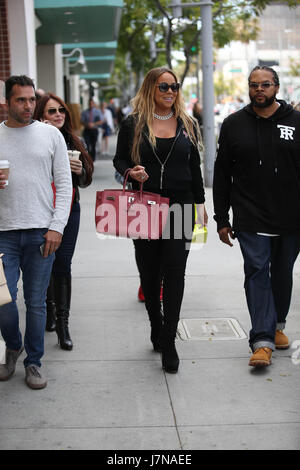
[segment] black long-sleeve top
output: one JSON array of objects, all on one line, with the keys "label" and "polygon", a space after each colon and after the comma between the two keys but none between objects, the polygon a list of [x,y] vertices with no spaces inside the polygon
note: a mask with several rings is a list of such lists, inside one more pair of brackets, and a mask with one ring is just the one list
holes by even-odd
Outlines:
[{"label": "black long-sleeve top", "polygon": [[[90,183],[84,164],[84,160],[82,158],[82,171],[81,175],[76,175],[75,173],[71,173],[72,177],[72,181],[73,189],[75,189],[75,193],[74,200],[75,202],[79,202],[80,198],[80,195],[79,188],[84,188],[88,187]],[[67,146],[68,150],[78,150],[74,148],[72,146],[72,149],[70,145],[67,141]]]},{"label": "black long-sleeve top", "polygon": [[[174,200],[186,199],[185,195],[190,194],[194,203],[204,203],[205,199],[202,175],[200,166],[201,162],[198,148],[191,142],[181,120],[178,119],[177,129],[175,138],[166,139],[162,138],[156,138],[156,147],[154,150],[149,140],[147,129],[144,130],[140,148],[141,165],[144,166],[149,178],[143,185],[143,190],[161,194]],[[129,116],[122,123],[119,131],[116,152],[113,162],[117,171],[123,175],[128,168],[132,168],[136,165],[131,158],[131,151],[134,133],[134,116]],[[165,164],[162,180],[161,179],[161,166],[155,154],[158,156],[163,164],[173,144],[173,149]],[[132,180],[133,189],[138,189],[139,185],[137,181]]]}]

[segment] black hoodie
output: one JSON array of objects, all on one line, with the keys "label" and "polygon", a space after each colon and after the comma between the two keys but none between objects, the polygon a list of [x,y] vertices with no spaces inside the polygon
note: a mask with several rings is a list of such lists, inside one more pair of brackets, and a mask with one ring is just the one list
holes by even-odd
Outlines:
[{"label": "black hoodie", "polygon": [[260,232],[274,234],[284,234],[300,232],[300,114],[284,101],[278,100],[280,106],[276,112],[268,118],[263,118],[257,115],[250,104],[227,117],[224,121],[221,128],[215,165],[213,189],[215,217],[218,231],[224,227],[230,227],[229,216],[229,210],[232,206],[233,216],[233,231],[241,231]]}]

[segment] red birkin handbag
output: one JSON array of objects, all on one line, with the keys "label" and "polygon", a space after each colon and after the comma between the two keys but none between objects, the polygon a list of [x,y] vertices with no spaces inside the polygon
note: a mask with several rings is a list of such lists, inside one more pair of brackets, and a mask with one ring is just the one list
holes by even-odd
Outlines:
[{"label": "red birkin handbag", "polygon": [[126,171],[124,179],[123,189],[108,189],[101,191],[97,191],[96,196],[95,221],[97,233],[119,237],[137,239],[159,239],[166,224],[169,210],[169,198],[163,197],[158,194],[143,191],[143,185],[141,182],[139,190],[130,190],[126,189],[127,181],[130,169]]}]

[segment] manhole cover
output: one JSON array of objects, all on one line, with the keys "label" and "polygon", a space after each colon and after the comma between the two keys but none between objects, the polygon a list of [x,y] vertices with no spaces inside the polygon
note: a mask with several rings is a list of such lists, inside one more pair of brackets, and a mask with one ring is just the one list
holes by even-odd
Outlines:
[{"label": "manhole cover", "polygon": [[183,319],[179,321],[177,333],[181,340],[224,340],[245,339],[247,336],[237,320],[233,318],[200,318],[196,319]]}]

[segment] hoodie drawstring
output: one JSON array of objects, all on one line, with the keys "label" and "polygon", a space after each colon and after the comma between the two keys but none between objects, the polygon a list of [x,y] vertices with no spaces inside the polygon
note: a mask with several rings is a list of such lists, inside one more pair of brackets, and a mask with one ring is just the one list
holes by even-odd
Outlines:
[{"label": "hoodie drawstring", "polygon": [[[272,124],[271,136],[271,141],[272,153],[271,151],[273,161],[274,171],[275,175],[279,174],[278,173],[277,154],[276,147],[274,143],[275,124],[275,120],[271,118]],[[263,156],[263,154],[261,146],[260,129],[260,116],[256,115],[256,130],[258,149],[258,158],[259,166],[262,166],[263,162],[262,154]]]}]

